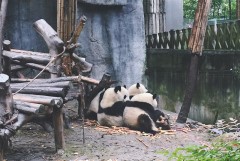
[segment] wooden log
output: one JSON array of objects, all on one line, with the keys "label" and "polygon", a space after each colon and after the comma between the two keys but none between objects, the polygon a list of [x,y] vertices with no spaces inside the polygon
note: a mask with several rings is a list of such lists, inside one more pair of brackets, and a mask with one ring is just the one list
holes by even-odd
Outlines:
[{"label": "wooden log", "polygon": [[15,104],[14,108],[24,113],[28,113],[35,114],[44,113],[45,111],[45,106],[41,104],[32,103],[19,101],[14,101],[14,106]]},{"label": "wooden log", "polygon": [[8,87],[10,87],[10,83],[9,76],[5,74],[0,74],[0,125],[2,124],[7,120],[5,119],[10,117],[8,116],[11,116],[13,111],[13,101],[11,88]]},{"label": "wooden log", "polygon": [[5,126],[5,128],[0,129],[0,137],[10,138],[12,136],[17,132],[17,130],[32,119],[34,115],[25,114],[21,113],[19,113],[17,117],[17,121],[14,124]]},{"label": "wooden log", "polygon": [[86,75],[90,73],[92,69],[92,66],[94,66],[90,63],[86,62],[84,58],[78,57],[74,52],[72,55],[72,58],[75,63],[75,65],[79,71],[78,72],[77,74],[81,74],[79,73],[81,72]]},{"label": "wooden log", "polygon": [[53,118],[54,132],[55,144],[56,152],[58,152],[60,150],[65,148],[65,142],[63,130],[64,130],[63,125],[63,114],[62,110],[64,109],[60,108],[53,108]]},{"label": "wooden log", "polygon": [[64,48],[64,44],[62,40],[58,37],[57,33],[45,20],[41,19],[35,22],[34,22],[33,26],[38,33],[42,36],[47,44],[51,58],[51,60],[55,60],[50,65],[52,69],[51,74],[51,78],[55,78],[59,76],[60,76],[61,70],[59,70],[61,65],[61,59],[56,59],[59,53],[63,52]]},{"label": "wooden log", "polygon": [[60,107],[58,106],[62,106],[63,102],[63,99],[60,97],[53,97],[41,95],[25,94],[15,94],[14,96],[13,94],[13,99],[16,100],[27,102],[33,103],[44,104],[42,105],[52,106],[54,105]]},{"label": "wooden log", "polygon": [[[73,87],[73,86],[72,82],[68,81],[57,82],[53,83],[43,83],[35,82],[33,81],[32,83],[27,86],[30,87],[56,87],[65,88],[69,88]],[[20,88],[28,84],[29,83],[11,83],[11,87],[20,87]]]},{"label": "wooden log", "polygon": [[[19,61],[13,60],[12,63],[13,64],[16,64],[22,67],[23,68],[29,67],[35,69],[39,70],[43,70],[44,68],[44,71],[49,72],[50,74],[51,70],[50,68],[43,65],[32,63],[24,63]],[[19,70],[17,69],[13,69],[13,65],[12,65],[11,70]]]},{"label": "wooden log", "polygon": [[[10,59],[7,57],[3,56],[3,73],[8,75],[11,80],[11,59]],[[3,50],[10,51],[11,49],[10,44],[11,46],[11,42],[8,40],[4,40],[3,43]]]},{"label": "wooden log", "polygon": [[[50,83],[65,81],[71,81],[77,83],[81,81],[87,83],[95,85],[98,85],[99,83],[99,81],[95,79],[79,75],[80,76],[76,76],[60,77],[56,78],[44,79],[36,79],[32,82]],[[26,79],[12,78],[11,81],[12,82],[16,83],[27,82],[31,81],[33,79]]]},{"label": "wooden log", "polygon": [[68,42],[70,44],[76,44],[77,43],[77,39],[78,39],[83,28],[87,19],[85,16],[82,16],[80,19],[80,20],[74,32],[72,37],[71,38]]},{"label": "wooden log", "polygon": [[105,74],[104,74],[100,82],[99,83],[99,84],[91,91],[87,93],[89,94],[85,95],[85,99],[86,107],[89,107],[90,103],[94,98],[97,94],[105,88],[106,88],[110,87],[111,83],[109,83],[111,78],[111,76],[107,73]]},{"label": "wooden log", "polygon": [[10,70],[14,72],[19,71],[23,69],[25,69],[27,68],[21,65],[11,65],[11,66]]},{"label": "wooden log", "polygon": [[21,62],[28,63],[46,64],[45,65],[50,61],[50,55],[48,54],[44,55],[46,56],[40,55],[42,56],[32,54],[18,53],[16,54],[15,52],[9,51],[4,50],[3,52],[3,56],[7,57],[12,60],[17,60]]},{"label": "wooden log", "polygon": [[[60,97],[64,98],[66,96],[67,90],[63,88],[51,87],[43,87],[45,88],[39,87],[27,87],[23,89],[18,93],[31,94],[44,95],[53,96]],[[13,87],[11,88],[13,92],[17,92],[17,91],[22,88],[19,87]]]},{"label": "wooden log", "polygon": [[11,52],[16,54],[17,56],[17,54],[32,55],[40,57],[47,57],[45,56],[49,57],[50,60],[50,56],[49,53],[38,52],[23,50],[15,49],[11,49]]},{"label": "wooden log", "polygon": [[[3,31],[5,23],[6,16],[7,10],[8,0],[2,0],[1,2],[1,6],[0,21],[0,50],[1,48],[0,53],[0,61],[1,59],[0,64],[0,73],[2,73],[2,64],[3,66],[2,61],[2,55],[3,53],[2,54],[3,49],[2,51],[3,46],[2,41],[3,43],[3,33],[4,33]],[[1,153],[1,149],[0,147],[0,151]],[[1,154],[0,152],[0,156],[1,158]]]}]

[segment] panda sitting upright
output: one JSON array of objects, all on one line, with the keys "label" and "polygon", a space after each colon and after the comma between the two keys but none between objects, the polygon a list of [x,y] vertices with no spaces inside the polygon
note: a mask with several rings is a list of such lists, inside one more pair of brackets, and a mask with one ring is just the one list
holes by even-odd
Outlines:
[{"label": "panda sitting upright", "polygon": [[104,89],[98,93],[93,99],[90,104],[88,109],[87,110],[86,114],[86,118],[92,120],[97,120],[97,115],[99,107],[100,102],[102,98],[103,93],[104,95],[105,89]]},{"label": "panda sitting upright", "polygon": [[129,96],[130,99],[134,96],[141,93],[146,93],[148,91],[144,85],[139,83],[137,83],[132,85],[128,88]]},{"label": "panda sitting upright", "polygon": [[121,126],[123,125],[123,121],[122,117],[125,106],[125,101],[128,100],[129,100],[129,96],[128,91],[126,88],[119,86],[114,87],[116,88],[109,88],[102,94],[102,98],[99,99],[101,99],[97,115],[97,119],[100,125],[107,126]]},{"label": "panda sitting upright", "polygon": [[[162,123],[158,123],[156,122],[162,121],[162,117],[165,115],[160,111],[154,109],[157,107],[156,94],[153,95],[149,93],[141,93],[143,94],[138,94],[133,97],[130,101],[127,101],[126,106],[123,113],[123,117],[124,125],[132,129],[142,131],[140,132],[145,132],[155,134],[159,132],[158,127],[159,125],[160,127]],[[166,129],[170,129],[170,126],[169,128]]]}]

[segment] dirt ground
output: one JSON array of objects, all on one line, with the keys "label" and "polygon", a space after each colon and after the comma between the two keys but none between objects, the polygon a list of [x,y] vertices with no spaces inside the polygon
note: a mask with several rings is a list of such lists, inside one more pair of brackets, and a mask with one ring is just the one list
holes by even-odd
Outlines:
[{"label": "dirt ground", "polygon": [[71,129],[65,129],[64,133],[65,135],[66,149],[63,154],[56,154],[53,133],[48,133],[42,129],[39,125],[29,123],[22,127],[12,139],[12,147],[6,154],[5,159],[8,161],[77,161],[85,160],[96,161],[100,160],[103,161],[115,161],[113,160],[122,161],[138,160],[151,161],[149,160],[163,161],[168,160],[167,157],[159,153],[161,150],[173,150],[176,148],[194,144],[199,145],[207,144],[209,140],[209,135],[206,128],[202,127],[195,129],[181,128],[183,127],[176,126],[174,121],[178,115],[168,112],[164,112],[170,115],[171,121],[173,125],[173,131],[163,131],[157,135],[153,136],[135,131],[129,130],[126,128],[107,128],[99,126],[92,122],[86,122],[84,132],[85,143],[83,145],[83,128],[80,120],[71,121]]}]

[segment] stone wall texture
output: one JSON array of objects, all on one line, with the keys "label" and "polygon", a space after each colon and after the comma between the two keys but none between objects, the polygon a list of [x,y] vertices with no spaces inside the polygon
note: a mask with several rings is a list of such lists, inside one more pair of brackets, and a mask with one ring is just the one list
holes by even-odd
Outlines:
[{"label": "stone wall texture", "polygon": [[57,9],[57,5],[56,1],[52,0],[10,0],[8,4],[8,8],[5,26],[4,37],[6,39],[10,40],[12,43],[12,47],[14,48],[35,51],[48,52],[48,49],[46,44],[41,36],[39,36],[32,26],[32,24],[36,21],[40,19],[44,19],[55,29],[56,29],[56,25],[57,19],[56,20]]},{"label": "stone wall texture", "polygon": [[[97,79],[101,79],[102,75],[107,72],[112,75],[112,79],[117,80],[121,84],[130,85],[137,82],[142,82],[145,63],[145,44],[144,23],[143,4],[142,0],[127,0],[122,1],[118,0],[106,1],[112,3],[106,3],[102,0],[97,1],[93,0],[89,1],[83,0],[78,0],[78,18],[84,14],[88,19],[79,39],[79,43],[83,46],[75,51],[77,55],[86,56],[86,60],[94,65],[91,77]],[[48,49],[42,37],[33,29],[32,24],[39,19],[45,19],[56,31],[57,11],[57,1],[53,0],[26,0],[22,1],[16,0],[9,1],[5,34],[5,39],[9,39],[12,43],[12,48],[35,51],[48,52]],[[101,5],[102,3],[106,5]]]},{"label": "stone wall texture", "polygon": [[145,59],[145,44],[144,23],[143,4],[142,0],[128,0],[127,5],[119,6],[102,6],[83,3],[78,3],[78,17],[85,15],[88,19],[80,36],[79,42],[82,46],[77,52],[77,54],[86,56],[86,60],[94,64],[92,75],[93,78],[100,79],[103,74],[107,72],[111,74],[113,79],[117,80],[120,84],[124,84],[128,86],[134,83],[138,82],[142,82],[142,78],[144,73]]}]

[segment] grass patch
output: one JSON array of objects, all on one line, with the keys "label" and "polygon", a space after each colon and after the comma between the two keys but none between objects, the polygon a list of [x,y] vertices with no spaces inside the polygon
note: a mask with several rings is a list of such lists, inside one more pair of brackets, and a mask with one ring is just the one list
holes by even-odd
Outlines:
[{"label": "grass patch", "polygon": [[240,159],[240,141],[232,141],[226,143],[222,141],[220,142],[213,143],[209,146],[205,146],[207,145],[201,146],[191,146],[178,148],[171,152],[168,151],[160,152],[159,153],[163,154],[168,157],[169,161],[171,160],[184,161],[239,161]]}]

